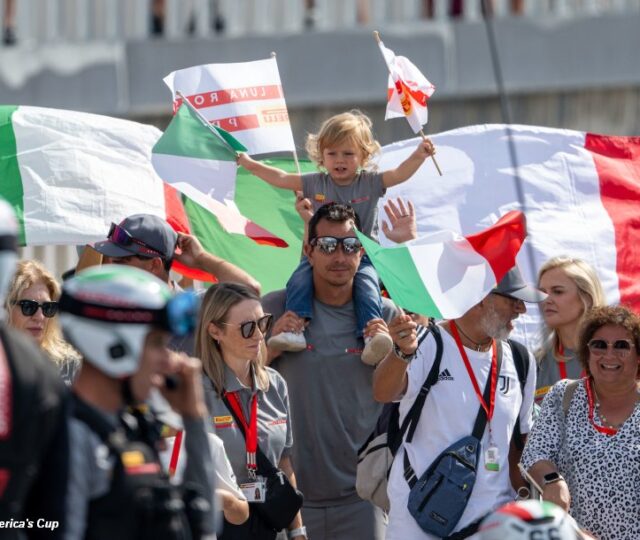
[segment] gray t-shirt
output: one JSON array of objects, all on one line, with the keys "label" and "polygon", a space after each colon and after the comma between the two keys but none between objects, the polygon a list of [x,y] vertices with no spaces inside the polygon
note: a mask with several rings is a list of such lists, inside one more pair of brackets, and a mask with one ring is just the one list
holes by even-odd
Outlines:
[{"label": "gray t-shirt", "polygon": [[382,180],[382,173],[363,170],[356,177],[352,183],[346,186],[337,185],[327,173],[307,173],[302,176],[304,196],[312,202],[314,213],[322,205],[332,202],[344,203],[353,206],[361,222],[361,232],[377,240],[378,234],[377,205],[379,200],[386,192]]},{"label": "gray t-shirt", "polygon": [[[540,404],[553,385],[561,379],[559,367],[560,362],[555,359],[551,349],[543,358],[538,366],[537,375],[537,380],[535,396],[535,403]],[[564,363],[566,371],[566,377],[569,379],[580,379],[583,375],[583,368],[574,351],[569,349],[564,349],[564,356],[569,359]]]},{"label": "gray t-shirt", "polygon": [[[269,379],[269,387],[267,391],[258,390],[258,445],[274,466],[278,466],[282,457],[288,457],[293,441],[287,385],[281,375],[271,368],[267,368]],[[210,379],[206,376],[204,380],[205,398],[210,416],[209,429],[222,440],[233,471],[239,483],[249,482],[246,466],[246,444],[242,431],[233,419],[231,413],[216,392]],[[250,417],[250,403],[255,392],[241,383],[229,367],[225,365],[225,391],[230,392],[238,392],[239,398],[246,422]],[[255,378],[252,387],[257,388]]]},{"label": "gray t-shirt", "polygon": [[[374,368],[363,363],[360,357],[364,341],[356,336],[356,319],[352,301],[340,307],[326,305],[314,299],[313,317],[305,332],[308,349],[300,352],[284,352],[271,365],[279,371],[287,382],[290,397],[292,422],[297,439],[292,449],[292,461],[299,487],[304,494],[306,506],[319,507],[339,505],[359,501],[355,488],[357,452],[374,427],[383,406],[373,400],[372,379]],[[273,314],[276,321],[285,311],[285,290],[267,294],[263,300],[264,311]],[[391,300],[383,298],[383,314],[387,322],[399,314]]]},{"label": "gray t-shirt", "polygon": [[[110,488],[115,459],[96,433],[91,430],[86,423],[71,417],[69,431],[70,470],[66,506],[65,540],[80,540],[85,538],[89,504],[92,500],[107,494]],[[187,461],[183,477],[183,484],[191,483],[196,486],[207,499],[213,502],[213,486],[214,470],[204,423],[201,419],[184,418],[185,442]],[[214,509],[213,504],[204,525],[211,534],[215,530],[214,517]],[[117,415],[103,413],[105,419],[115,427],[117,423]]]}]

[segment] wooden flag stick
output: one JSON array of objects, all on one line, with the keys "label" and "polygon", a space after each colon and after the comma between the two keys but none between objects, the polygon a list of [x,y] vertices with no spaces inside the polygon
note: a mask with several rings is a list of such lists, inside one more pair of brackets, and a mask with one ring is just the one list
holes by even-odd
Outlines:
[{"label": "wooden flag stick", "polygon": [[[436,159],[434,154],[432,153],[431,158],[436,168],[439,175],[442,176],[442,172]],[[374,31],[373,34],[379,46],[382,42],[378,31]],[[423,140],[426,140],[427,138],[422,128],[419,133]],[[393,78],[393,74],[385,58],[385,65],[387,65],[389,72]],[[402,96],[399,96],[401,100],[402,102]],[[395,92],[398,92],[397,87]],[[434,148],[435,150],[435,145]]]}]

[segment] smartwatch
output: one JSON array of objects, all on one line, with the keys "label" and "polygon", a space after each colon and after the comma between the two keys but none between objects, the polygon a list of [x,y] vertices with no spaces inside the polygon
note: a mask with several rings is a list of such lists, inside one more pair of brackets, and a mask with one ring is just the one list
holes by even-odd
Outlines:
[{"label": "smartwatch", "polygon": [[404,362],[408,364],[409,363],[416,357],[416,352],[417,350],[411,353],[407,354],[402,351],[395,343],[393,349],[395,355]]},{"label": "smartwatch", "polygon": [[543,482],[545,486],[549,484],[555,483],[560,481],[564,481],[564,478],[557,472],[552,472],[543,476]]}]

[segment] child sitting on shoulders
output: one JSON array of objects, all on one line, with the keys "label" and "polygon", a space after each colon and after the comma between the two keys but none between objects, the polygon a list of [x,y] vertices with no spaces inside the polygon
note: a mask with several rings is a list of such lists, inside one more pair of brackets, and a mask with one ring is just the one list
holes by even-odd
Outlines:
[{"label": "child sitting on shoulders", "polygon": [[[373,137],[371,120],[359,111],[354,110],[333,116],[323,123],[319,132],[308,136],[306,147],[309,156],[317,165],[321,172],[303,174],[289,173],[254,160],[244,153],[239,155],[238,162],[250,172],[273,186],[303,192],[304,197],[310,200],[314,211],[324,204],[334,202],[352,205],[358,215],[361,223],[361,232],[377,240],[378,230],[377,207],[379,199],[385,194],[387,188],[397,185],[409,179],[429,156],[436,153],[430,139],[421,140],[414,152],[395,169],[379,172],[367,169],[371,159],[380,149],[380,144]],[[371,319],[382,318],[382,305],[377,273],[366,255],[362,260],[354,279],[354,304],[358,325],[358,336],[364,338],[365,345],[361,357],[366,364],[375,365],[391,351],[393,343],[387,334],[366,335],[365,328]],[[305,257],[290,279],[286,288],[286,309],[307,320],[312,317],[313,288],[311,267]],[[283,332],[271,338],[268,343],[269,347],[283,351],[299,351],[307,347],[303,333]],[[346,249],[341,247],[336,244],[335,249]]]}]

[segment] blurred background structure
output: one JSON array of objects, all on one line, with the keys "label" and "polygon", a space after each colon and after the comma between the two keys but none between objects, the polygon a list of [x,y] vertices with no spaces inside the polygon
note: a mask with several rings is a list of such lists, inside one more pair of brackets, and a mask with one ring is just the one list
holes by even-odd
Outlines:
[{"label": "blurred background structure", "polygon": [[[387,72],[371,31],[379,30],[386,45],[400,55],[408,56],[437,88],[430,102],[429,134],[468,125],[503,122],[479,0],[0,0],[0,103],[63,108],[123,117],[154,124],[164,130],[171,113],[171,95],[161,79],[173,70],[200,64],[257,60],[276,53],[295,140],[302,154],[305,135],[331,114],[357,106],[372,117],[379,142],[384,144],[414,136],[404,119],[384,122]],[[514,122],[619,135],[640,134],[640,0],[492,0],[498,49]],[[75,251],[56,252],[54,269],[59,272],[75,262]],[[53,247],[31,248],[25,255],[51,260]]]}]

